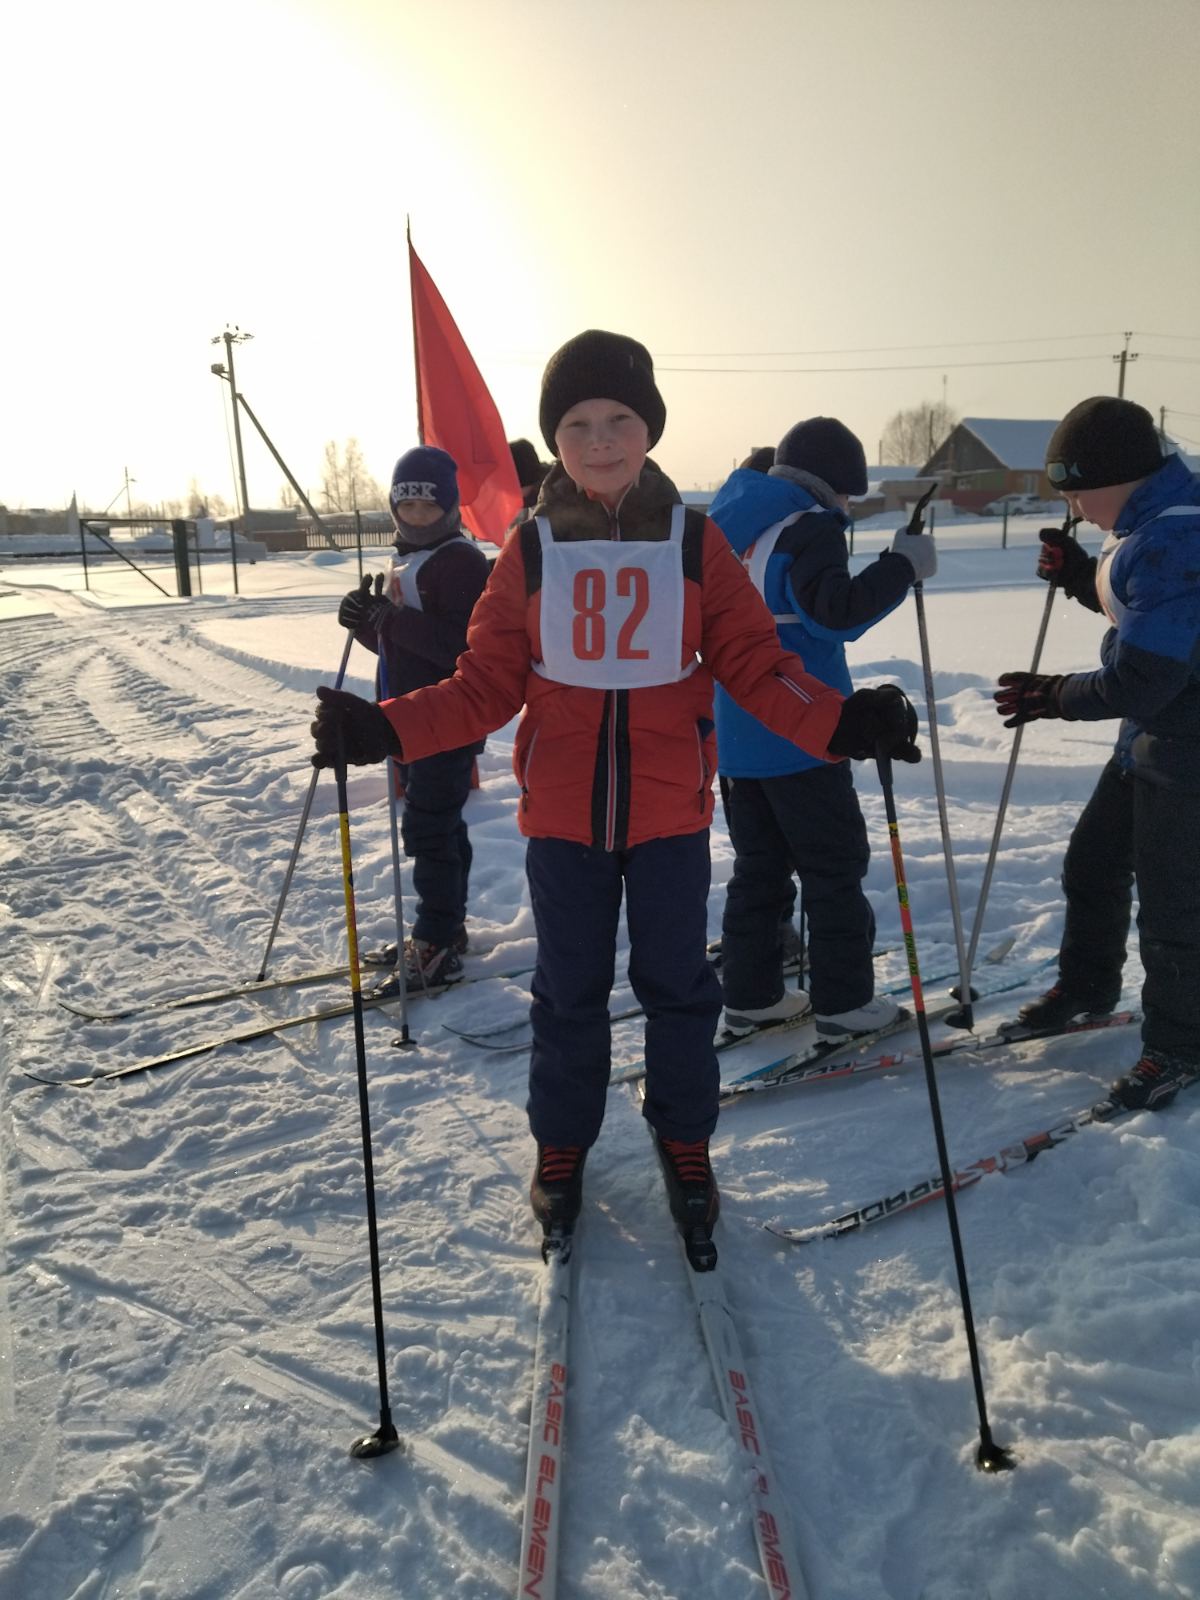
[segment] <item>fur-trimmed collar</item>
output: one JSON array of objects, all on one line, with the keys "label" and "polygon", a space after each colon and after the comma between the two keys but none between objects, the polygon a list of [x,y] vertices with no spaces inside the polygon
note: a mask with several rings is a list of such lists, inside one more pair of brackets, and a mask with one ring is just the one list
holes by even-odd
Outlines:
[{"label": "fur-trimmed collar", "polygon": [[[555,461],[543,482],[532,515],[550,517],[556,538],[571,540],[604,539],[612,537],[613,516],[600,500],[590,497],[573,482],[560,462]],[[681,498],[674,484],[653,461],[647,458],[637,482],[628,489],[616,510],[616,521],[622,537],[665,538],[669,536],[669,511]]]}]

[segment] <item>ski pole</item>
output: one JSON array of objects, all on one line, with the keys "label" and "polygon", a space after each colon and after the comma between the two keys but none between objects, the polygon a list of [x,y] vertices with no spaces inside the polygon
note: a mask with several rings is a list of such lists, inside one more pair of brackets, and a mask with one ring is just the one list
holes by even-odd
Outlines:
[{"label": "ski pole", "polygon": [[[393,1047],[401,1049],[413,1048],[414,1042],[409,1035],[405,947],[406,939],[401,876],[397,798],[400,764],[395,757],[389,756],[385,763],[388,787],[390,842],[392,859],[397,952],[394,976],[398,989],[401,1031],[392,1041]],[[389,692],[383,642],[380,638],[379,675],[380,700],[389,698]]]},{"label": "ski pole", "polygon": [[[266,976],[271,953],[294,872],[315,795],[319,773],[314,767],[311,777],[291,855],[284,879],[263,958],[255,981],[262,982]],[[345,645],[335,681],[334,688],[341,689],[353,640],[353,632],[348,631]]]},{"label": "ski pole", "polygon": [[979,1443],[975,1462],[981,1470],[996,1472],[1015,1466],[1010,1450],[994,1442],[988,1421],[985,1394],[954,1192],[954,1178],[948,1154],[925,1008],[901,846],[893,786],[891,757],[880,750],[875,759],[884,798],[899,907],[940,1169],[945,1192],[947,1215],[963,1314],[979,1423]]},{"label": "ski pole", "polygon": [[[923,581],[918,579],[913,585],[920,646],[927,713],[927,727],[955,943],[960,975],[961,1008],[944,1019],[951,1025],[973,1030],[974,1020],[971,1002],[979,997],[969,984],[970,965],[964,947],[963,922],[960,906],[947,808],[943,768],[941,758],[931,660],[924,603]],[[907,530],[910,535],[921,535],[923,528],[923,509],[938,487],[936,481],[915,505]]]},{"label": "ski pole", "polygon": [[380,1417],[378,1429],[353,1441],[350,1453],[358,1459],[371,1459],[398,1448],[400,1440],[391,1418],[387,1389],[386,1361],[366,1063],[364,1024],[349,827],[349,810],[345,754],[339,732],[334,774],[336,783],[343,880],[362,1138],[380,1406]]},{"label": "ski pole", "polygon": [[[1012,747],[999,804],[998,811],[974,920],[967,959],[967,981],[972,970],[984,919],[984,915],[995,866],[1008,803],[1014,779],[1024,727],[1023,723],[1015,729]],[[1037,673],[1047,632],[1057,584],[1050,581],[1034,649],[1030,671]],[[1068,512],[1063,522],[1063,532],[1070,533],[1079,521]]]}]

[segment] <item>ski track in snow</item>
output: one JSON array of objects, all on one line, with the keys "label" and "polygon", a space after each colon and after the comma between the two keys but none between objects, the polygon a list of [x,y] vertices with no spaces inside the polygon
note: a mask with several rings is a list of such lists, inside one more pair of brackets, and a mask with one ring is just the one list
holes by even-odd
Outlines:
[{"label": "ski track in snow", "polygon": [[[109,1024],[80,1022],[56,1005],[198,989],[257,972],[304,797],[312,686],[331,677],[341,644],[329,597],[356,581],[353,558],[320,564],[328,592],[104,608],[51,585],[37,591],[50,614],[0,622],[0,919],[7,957],[0,981],[0,1241],[1,1594],[19,1600],[321,1600],[325,1597],[491,1600],[514,1592],[539,1265],[528,1211],[523,1057],[478,1052],[439,1026],[478,1027],[522,1015],[524,979],[488,981],[410,1008],[417,1050],[393,1051],[394,1013],[366,1015],[391,1403],[406,1450],[367,1467],[347,1458],[349,1442],[378,1421],[354,1047],[348,1019],[79,1091],[37,1089],[24,1070],[81,1075],[345,994],[338,985]],[[773,1240],[759,1221],[815,1222],[931,1172],[936,1161],[920,1062],[858,1083],[779,1091],[729,1108],[713,1145],[724,1194],[722,1265],[812,1595],[820,1600],[1024,1600],[1032,1584],[1059,1600],[1191,1596],[1200,1590],[1200,1263],[1200,1094],[1164,1113],[1091,1128],[1030,1166],[966,1190],[959,1203],[994,1435],[1017,1446],[1019,1470],[994,1479],[971,1470],[977,1425],[944,1218],[935,1207],[844,1240],[798,1249]],[[676,1243],[632,1097],[618,1090],[589,1166],[573,1333],[560,1594],[564,1600],[758,1600],[763,1595],[738,1455],[721,1417]],[[1004,667],[1027,665],[1043,589],[1023,581],[1029,552],[987,553],[927,597],[960,894],[970,929],[1010,746],[986,695]],[[980,950],[1013,933],[1012,968],[1052,954],[1061,924],[1058,878],[1066,836],[1111,742],[1111,726],[1029,728]],[[1137,1050],[1132,1029],[944,1062],[937,1070],[952,1155],[965,1163],[1089,1103]],[[503,972],[533,959],[507,729],[490,742],[468,813],[476,853],[470,923],[473,970]],[[322,780],[271,966],[286,971],[345,959],[333,782]],[[951,966],[952,936],[929,762],[895,775],[922,968]],[[361,769],[349,781],[361,939],[391,935],[390,849],[382,775]],[[925,713],[914,619],[906,606],[854,647],[858,682],[899,681]],[[874,852],[868,885],[883,944],[900,943],[883,808],[872,771],[858,771]],[[1046,670],[1089,666],[1099,637],[1094,618],[1056,607]],[[732,857],[718,824],[709,928],[715,935]],[[784,1053],[777,1037],[724,1056],[730,1070]],[[641,1056],[637,1022],[614,1029],[615,1061]],[[1014,1007],[1001,997],[979,1005],[982,1032]],[[303,588],[303,561],[258,568]],[[371,662],[355,651],[347,684],[365,689]]]}]

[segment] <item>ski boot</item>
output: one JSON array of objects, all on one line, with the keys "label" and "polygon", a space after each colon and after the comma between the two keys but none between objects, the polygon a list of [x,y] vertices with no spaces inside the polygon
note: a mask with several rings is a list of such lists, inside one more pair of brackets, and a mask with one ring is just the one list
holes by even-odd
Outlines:
[{"label": "ski boot", "polygon": [[582,1176],[587,1154],[586,1148],[573,1146],[558,1146],[538,1143],[537,1160],[530,1188],[530,1201],[535,1217],[543,1229],[542,1255],[546,1259],[550,1249],[559,1246],[573,1232],[582,1204]]},{"label": "ski boot", "polygon": [[709,1140],[688,1142],[657,1137],[656,1146],[664,1174],[671,1212],[682,1237],[689,1262],[695,1271],[712,1271],[717,1265],[717,1251],[712,1239],[712,1231],[719,1215],[719,1193],[709,1158]]}]

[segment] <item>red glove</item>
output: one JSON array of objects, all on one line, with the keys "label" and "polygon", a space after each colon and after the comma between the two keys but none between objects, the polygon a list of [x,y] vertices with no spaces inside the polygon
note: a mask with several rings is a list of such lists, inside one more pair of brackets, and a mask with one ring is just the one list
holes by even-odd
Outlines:
[{"label": "red glove", "polygon": [[1072,535],[1061,528],[1045,528],[1040,531],[1041,547],[1036,570],[1039,577],[1060,586],[1069,596],[1080,583],[1089,584],[1094,562]]}]

